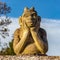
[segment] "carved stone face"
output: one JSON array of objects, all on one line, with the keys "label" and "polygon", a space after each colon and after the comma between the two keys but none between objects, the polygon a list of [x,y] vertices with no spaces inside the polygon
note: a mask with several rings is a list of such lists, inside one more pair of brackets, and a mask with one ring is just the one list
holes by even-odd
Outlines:
[{"label": "carved stone face", "polygon": [[[34,9],[35,8],[30,9],[26,8],[25,7],[24,12],[22,16],[22,22],[24,22],[25,21],[28,27],[32,27],[36,26],[37,22],[38,22],[38,18],[37,13]],[[40,22],[39,23],[40,25]]]}]

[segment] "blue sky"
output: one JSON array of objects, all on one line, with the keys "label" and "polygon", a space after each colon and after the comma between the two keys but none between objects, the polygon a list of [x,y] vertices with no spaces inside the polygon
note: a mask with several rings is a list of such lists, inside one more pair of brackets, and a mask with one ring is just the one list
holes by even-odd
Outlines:
[{"label": "blue sky", "polygon": [[[13,31],[15,31],[15,30],[19,25],[18,25],[18,22],[17,19],[15,19],[15,18],[18,18],[20,15],[22,15],[24,7],[26,7],[26,6],[30,8],[31,7],[34,6],[36,10],[38,12],[38,15],[40,15],[42,17],[42,24],[41,25],[42,28],[44,28],[47,31],[47,39],[48,39],[48,44],[49,44],[49,50],[48,50],[48,55],[53,55],[54,56],[54,55],[57,55],[60,56],[60,20],[57,20],[60,19],[60,0],[0,0],[0,1],[2,1],[2,2],[6,2],[8,6],[10,6],[12,10],[11,10],[11,13],[7,16],[14,17],[14,18],[11,18],[12,19],[12,24],[11,25],[9,25],[9,27],[8,27],[10,29],[10,36],[13,33]],[[4,41],[3,41],[4,42],[4,41],[8,41],[9,39],[11,40],[11,37],[9,37],[6,40],[4,39]],[[45,19],[45,18],[48,18],[48,19]],[[15,22],[13,22],[13,19]],[[10,28],[10,27],[12,27]],[[50,20],[51,19],[51,20]],[[55,19],[55,20],[54,19]],[[12,33],[11,32],[12,32]]]},{"label": "blue sky", "polygon": [[12,9],[10,14],[8,15],[11,17],[20,17],[18,16],[22,15],[24,7],[29,7],[29,8],[33,6],[34,6],[37,12],[38,12],[38,16],[39,15],[43,18],[56,19],[60,19],[60,0],[0,0],[0,1],[8,3],[6,4],[12,8],[10,9]]}]

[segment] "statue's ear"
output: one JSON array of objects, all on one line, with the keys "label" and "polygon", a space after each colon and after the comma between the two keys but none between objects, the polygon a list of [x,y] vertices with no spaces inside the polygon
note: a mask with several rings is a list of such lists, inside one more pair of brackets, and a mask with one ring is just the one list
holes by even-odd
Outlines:
[{"label": "statue's ear", "polygon": [[38,21],[41,22],[41,18],[42,17],[38,16]]},{"label": "statue's ear", "polygon": [[30,11],[29,10],[26,6],[24,9],[24,12]]},{"label": "statue's ear", "polygon": [[34,11],[35,9],[36,8],[32,7],[31,6],[30,11]]},{"label": "statue's ear", "polygon": [[20,15],[19,20],[20,27],[22,24],[22,17]]}]

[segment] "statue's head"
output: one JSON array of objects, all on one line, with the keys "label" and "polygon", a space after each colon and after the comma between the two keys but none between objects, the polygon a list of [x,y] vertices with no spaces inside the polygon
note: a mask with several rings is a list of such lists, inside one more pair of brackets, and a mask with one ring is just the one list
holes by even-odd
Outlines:
[{"label": "statue's head", "polygon": [[25,21],[28,26],[30,27],[35,26],[40,26],[41,17],[37,15],[37,13],[34,8],[35,7],[33,7],[29,9],[27,8],[28,7],[24,8],[24,11],[22,15],[19,20],[19,24],[22,25],[24,21]]}]

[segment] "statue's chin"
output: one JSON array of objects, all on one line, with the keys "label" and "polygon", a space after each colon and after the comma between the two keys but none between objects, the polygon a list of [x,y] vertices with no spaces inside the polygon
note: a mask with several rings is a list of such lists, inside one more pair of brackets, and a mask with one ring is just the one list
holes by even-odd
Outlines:
[{"label": "statue's chin", "polygon": [[27,25],[29,27],[35,27],[36,25],[36,23],[34,23],[28,22]]},{"label": "statue's chin", "polygon": [[30,27],[34,27],[32,24]]},{"label": "statue's chin", "polygon": [[37,25],[35,24],[28,24],[29,27],[35,27]]}]

